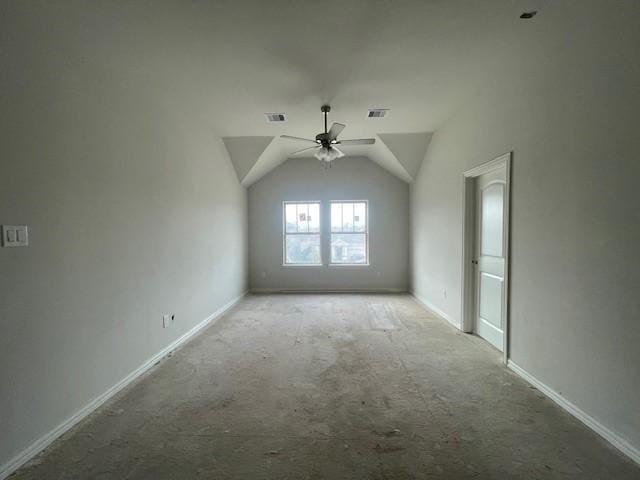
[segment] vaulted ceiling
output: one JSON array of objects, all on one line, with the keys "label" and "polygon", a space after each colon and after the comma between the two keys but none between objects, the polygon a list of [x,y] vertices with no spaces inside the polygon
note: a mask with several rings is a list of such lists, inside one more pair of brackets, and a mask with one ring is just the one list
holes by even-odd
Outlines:
[{"label": "vaulted ceiling", "polygon": [[[374,147],[349,148],[346,154],[365,155],[408,183],[415,177],[432,133],[484,84],[496,75],[501,58],[527,54],[519,49],[521,35],[544,29],[544,13],[556,6],[550,0],[224,0],[187,2],[130,2],[117,21],[113,37],[122,44],[122,55],[129,55],[155,73],[154,88],[162,88],[168,104],[199,98],[192,111],[211,127],[212,135],[223,139],[243,185],[250,185],[301,147],[278,138],[283,134],[313,138],[323,127],[320,106],[327,103],[333,107],[328,120],[346,124],[342,138],[377,138]],[[275,124],[266,122],[264,112],[286,112],[288,122]],[[390,114],[385,119],[367,119],[367,108],[390,108]],[[538,8],[542,12],[530,22],[519,19],[521,12]]]},{"label": "vaulted ceiling", "polygon": [[[376,144],[361,146],[340,146],[341,150],[348,156],[365,156],[398,177],[409,183],[413,181],[423,160],[431,138],[431,133],[427,132],[405,133],[376,134]],[[291,152],[300,149],[299,145],[290,141],[276,137],[262,136],[240,136],[238,137],[222,137],[229,154],[239,180],[245,186],[249,186],[288,158],[297,158],[309,156],[308,152],[291,156]]]}]

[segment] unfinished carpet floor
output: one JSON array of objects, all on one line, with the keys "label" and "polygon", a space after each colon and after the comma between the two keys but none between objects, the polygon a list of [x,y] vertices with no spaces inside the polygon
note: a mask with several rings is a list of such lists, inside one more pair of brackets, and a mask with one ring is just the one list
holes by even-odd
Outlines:
[{"label": "unfinished carpet floor", "polygon": [[569,479],[640,479],[640,469],[598,436],[503,366],[500,354],[480,339],[460,332],[421,307],[409,295],[290,295],[251,295],[193,340],[74,428],[12,477],[18,479],[329,479]]}]

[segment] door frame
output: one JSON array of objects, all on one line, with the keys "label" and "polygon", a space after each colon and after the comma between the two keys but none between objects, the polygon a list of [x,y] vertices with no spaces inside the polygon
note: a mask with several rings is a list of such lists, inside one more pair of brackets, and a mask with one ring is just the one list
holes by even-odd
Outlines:
[{"label": "door frame", "polygon": [[510,151],[478,166],[463,172],[462,184],[463,201],[462,250],[462,303],[461,307],[462,317],[462,331],[469,333],[473,332],[475,320],[475,280],[473,267],[476,223],[475,192],[475,183],[477,177],[502,167],[506,167],[506,183],[504,211],[504,225],[503,236],[505,265],[504,280],[504,290],[502,310],[503,340],[503,360],[506,365],[509,355],[509,308],[510,290],[509,286],[510,270],[510,239],[511,167],[513,152]]}]

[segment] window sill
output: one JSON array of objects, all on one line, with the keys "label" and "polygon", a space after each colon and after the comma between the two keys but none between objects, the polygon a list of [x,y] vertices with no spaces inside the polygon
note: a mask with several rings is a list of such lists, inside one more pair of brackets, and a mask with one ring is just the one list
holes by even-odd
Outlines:
[{"label": "window sill", "polygon": [[332,263],[327,266],[332,267],[368,267],[371,265],[368,263],[351,264],[345,263]]},{"label": "window sill", "polygon": [[297,268],[302,267],[321,267],[324,265],[322,264],[282,264],[282,267],[293,267]]}]

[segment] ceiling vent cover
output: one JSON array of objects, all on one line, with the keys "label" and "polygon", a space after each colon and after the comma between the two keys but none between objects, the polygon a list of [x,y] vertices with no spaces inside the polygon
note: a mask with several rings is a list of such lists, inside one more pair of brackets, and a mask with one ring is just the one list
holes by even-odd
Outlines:
[{"label": "ceiling vent cover", "polygon": [[370,118],[383,118],[388,114],[389,110],[390,109],[382,109],[376,108],[378,109],[369,109],[368,112],[367,117]]},{"label": "ceiling vent cover", "polygon": [[286,117],[285,113],[265,113],[265,115],[267,122],[272,123],[279,123],[286,122]]}]

